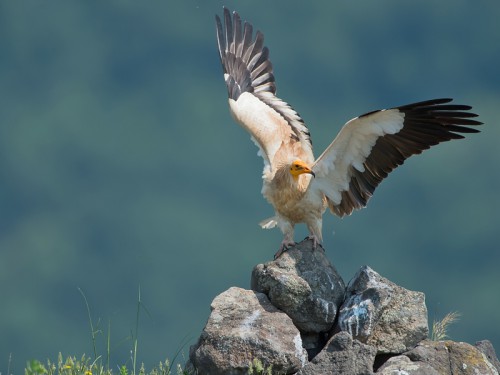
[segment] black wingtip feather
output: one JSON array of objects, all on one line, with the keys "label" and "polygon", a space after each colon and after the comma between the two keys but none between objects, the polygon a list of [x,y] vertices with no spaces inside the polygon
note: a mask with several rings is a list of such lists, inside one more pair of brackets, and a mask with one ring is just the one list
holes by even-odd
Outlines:
[{"label": "black wingtip feather", "polygon": [[[350,172],[351,178],[348,190],[342,192],[341,204],[333,205],[330,201],[329,206],[336,215],[342,216],[351,214],[353,210],[364,207],[378,185],[391,171],[403,163],[410,156],[419,154],[437,144],[451,140],[464,138],[464,134],[471,133],[479,133],[478,129],[467,126],[482,126],[482,122],[473,119],[479,115],[469,111],[473,108],[469,105],[451,104],[452,98],[440,98],[409,104],[394,108],[404,114],[403,127],[400,131],[394,134],[387,134],[378,138],[370,153],[363,163],[365,169],[362,173],[351,166]],[[368,116],[374,112],[363,115]]]},{"label": "black wingtip feather", "polygon": [[437,98],[439,99],[434,99],[418,102],[413,103],[397,107],[396,108],[403,110],[409,109],[411,108],[416,109],[422,107],[426,107],[433,106],[441,104],[449,103],[454,99],[450,98]]},{"label": "black wingtip feather", "polygon": [[252,35],[253,30],[252,25],[246,22],[242,26],[242,19],[236,11],[231,12],[225,7],[223,7],[223,20],[216,14],[217,37],[219,52],[224,73],[228,75],[226,82],[229,97],[235,100],[244,92],[248,92],[253,93],[266,91],[274,94],[276,92],[275,81],[272,69],[272,65],[269,59],[269,51],[264,45],[264,36],[259,30],[255,34],[254,39]]}]

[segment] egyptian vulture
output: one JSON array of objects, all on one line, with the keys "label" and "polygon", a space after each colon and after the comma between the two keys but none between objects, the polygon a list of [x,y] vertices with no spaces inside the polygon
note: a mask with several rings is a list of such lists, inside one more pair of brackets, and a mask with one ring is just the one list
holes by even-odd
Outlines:
[{"label": "egyptian vulture", "polygon": [[347,122],[333,141],[318,159],[314,158],[309,131],[300,115],[285,102],[276,96],[276,86],[268,48],[264,46],[264,35],[258,30],[254,38],[252,25],[246,22],[242,25],[241,17],[234,11],[232,18],[228,9],[224,8],[224,25],[216,14],[216,26],[218,47],[228,94],[230,111],[233,117],[251,136],[264,160],[262,195],[274,206],[275,216],[261,222],[262,228],[272,228],[277,225],[285,235],[275,258],[279,257],[290,246],[294,245],[294,225],[305,222],[314,248],[322,244],[322,216],[327,207],[337,216],[342,217],[365,206],[379,184],[393,169],[402,164],[409,157],[444,141],[463,138],[460,133],[477,133],[476,129],[467,126],[481,125],[479,121],[473,120],[477,115],[469,111],[471,106],[451,104],[452,99],[435,99],[367,113]]}]

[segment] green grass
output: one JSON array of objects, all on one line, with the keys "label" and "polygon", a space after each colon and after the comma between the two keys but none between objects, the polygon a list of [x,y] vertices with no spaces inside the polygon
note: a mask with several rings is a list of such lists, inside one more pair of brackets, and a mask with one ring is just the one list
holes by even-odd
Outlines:
[{"label": "green grass", "polygon": [[[49,360],[45,363],[35,360],[29,361],[25,369],[25,375],[111,375],[115,374],[122,375],[131,375],[135,369],[129,369],[126,365],[122,365],[115,372],[107,366],[102,364],[99,356],[97,360],[93,360],[85,355],[78,359],[75,357],[71,356],[64,359],[61,353],[59,355],[57,361],[53,362]],[[167,360],[163,361],[157,366],[147,372],[142,364],[138,371],[138,375],[188,375],[188,372],[183,369],[180,365],[174,366]]]},{"label": "green grass", "polygon": [[[111,332],[111,323],[109,320],[106,338],[106,353],[99,354],[97,348],[97,341],[99,336],[103,334],[102,330],[99,327],[99,322],[96,324],[93,318],[91,309],[85,294],[79,287],[78,290],[82,297],[86,308],[93,351],[93,357],[83,355],[79,358],[75,356],[69,356],[65,359],[60,352],[56,361],[47,360],[45,363],[35,359],[29,361],[25,368],[25,375],[134,375],[192,375],[179,364],[175,365],[176,359],[185,345],[186,339],[171,361],[167,359],[148,371],[147,372],[142,363],[138,369],[139,329],[141,310],[150,315],[141,300],[141,292],[139,287],[138,295],[135,326],[135,331],[132,331],[129,337],[132,343],[129,365],[125,364],[118,366],[114,370],[110,367],[111,347],[110,330]],[[6,375],[10,375],[9,368]]]},{"label": "green grass", "polygon": [[[91,358],[83,356],[79,359],[70,356],[65,359],[60,353],[56,362],[51,362],[49,359],[45,364],[37,360],[33,360],[27,363],[25,370],[25,375],[120,375],[131,375],[133,370],[124,365],[119,367],[115,373],[108,367],[102,365],[100,359],[92,361]],[[152,369],[147,373],[143,365],[139,368],[138,375],[193,375],[179,365],[173,367],[167,359]],[[249,368],[248,375],[278,375],[272,369],[272,365],[265,367],[258,359],[254,359]]]}]

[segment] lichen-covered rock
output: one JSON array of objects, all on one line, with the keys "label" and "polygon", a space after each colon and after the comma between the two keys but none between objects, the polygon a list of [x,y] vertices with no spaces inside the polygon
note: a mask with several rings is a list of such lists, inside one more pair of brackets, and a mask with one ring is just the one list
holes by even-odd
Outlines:
[{"label": "lichen-covered rock", "polygon": [[433,341],[425,340],[416,347],[405,354],[413,363],[426,363],[440,374],[445,375],[498,375],[498,372],[494,365],[488,360],[487,356],[476,347],[466,343],[450,341]]},{"label": "lichen-covered rock", "polygon": [[497,357],[494,348],[492,344],[489,340],[481,340],[483,341],[476,342],[475,347],[477,347],[486,357],[490,363],[494,366],[496,370],[500,373],[500,362]]},{"label": "lichen-covered rock", "polygon": [[380,275],[365,265],[358,272],[349,284],[346,294],[346,299],[340,310],[338,324],[341,330],[349,332],[354,338],[362,342],[376,347],[379,353],[392,353],[399,354],[412,348],[428,336],[428,325],[424,294],[420,292],[410,291],[395,284]]},{"label": "lichen-covered rock", "polygon": [[403,355],[398,355],[400,356],[393,357],[389,359],[377,370],[376,374],[381,375],[443,375],[428,364],[424,362],[412,362],[407,356]]},{"label": "lichen-covered rock", "polygon": [[196,345],[191,347],[188,368],[192,370],[196,369],[198,375],[228,375],[247,374],[250,363],[255,359],[260,360],[265,366],[272,365],[274,371],[288,374],[295,373],[307,363],[307,352],[303,349],[300,333],[287,315],[279,310],[270,303],[266,295],[249,290],[233,287],[214,298],[211,307],[212,311],[205,327]]},{"label": "lichen-covered rock", "polygon": [[292,318],[293,322],[302,332],[311,333],[325,332],[331,329],[337,315],[338,309],[344,298],[345,284],[335,268],[326,257],[322,248],[312,250],[312,241],[306,240],[288,250],[276,260],[264,264],[260,264],[255,267],[252,274],[251,285],[253,290],[264,293],[268,296],[272,304],[280,309]]},{"label": "lichen-covered rock", "polygon": [[308,364],[297,374],[300,375],[322,375],[331,374],[354,375],[369,375],[373,374],[373,365],[377,349],[353,339],[349,333],[345,332],[340,332],[333,336],[322,351]]}]

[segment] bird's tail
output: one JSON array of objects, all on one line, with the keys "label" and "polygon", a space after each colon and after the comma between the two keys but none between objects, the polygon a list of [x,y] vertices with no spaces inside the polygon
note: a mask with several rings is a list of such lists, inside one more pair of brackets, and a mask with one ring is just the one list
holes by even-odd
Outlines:
[{"label": "bird's tail", "polygon": [[262,229],[271,229],[277,226],[277,218],[274,216],[270,218],[268,218],[259,222],[259,227],[260,225]]}]

